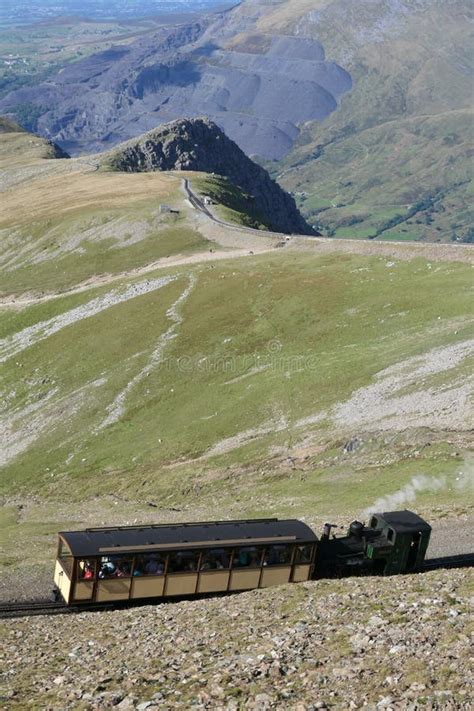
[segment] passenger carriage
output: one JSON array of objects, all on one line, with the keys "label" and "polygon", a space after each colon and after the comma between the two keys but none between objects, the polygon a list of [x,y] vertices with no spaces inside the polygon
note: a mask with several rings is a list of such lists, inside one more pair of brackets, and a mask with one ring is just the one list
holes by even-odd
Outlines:
[{"label": "passenger carriage", "polygon": [[299,582],[311,579],[314,565],[317,537],[307,525],[297,520],[258,519],[233,521],[99,528],[60,533],[54,580],[58,596],[71,605],[120,602],[247,590],[291,582]]}]

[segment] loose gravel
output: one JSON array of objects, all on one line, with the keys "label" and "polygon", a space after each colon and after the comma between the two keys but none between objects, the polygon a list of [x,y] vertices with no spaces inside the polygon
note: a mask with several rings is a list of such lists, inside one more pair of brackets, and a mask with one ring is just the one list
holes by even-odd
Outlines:
[{"label": "loose gravel", "polygon": [[280,710],[311,711],[318,709],[470,709],[472,697],[472,636],[473,572],[460,570],[389,578],[365,578],[295,584],[226,597],[158,605],[119,611],[44,618],[22,618],[3,622],[3,708],[79,709],[96,710],[109,708],[160,711],[170,709]]}]

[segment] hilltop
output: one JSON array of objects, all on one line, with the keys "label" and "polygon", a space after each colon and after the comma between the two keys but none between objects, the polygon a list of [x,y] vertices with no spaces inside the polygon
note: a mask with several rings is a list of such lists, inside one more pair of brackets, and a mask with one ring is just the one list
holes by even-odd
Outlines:
[{"label": "hilltop", "polygon": [[255,214],[255,220],[271,230],[286,233],[313,234],[312,228],[306,223],[297,210],[294,200],[275,183],[264,169],[249,159],[241,149],[223,133],[217,125],[205,118],[193,119],[184,119],[166,124],[117,148],[100,158],[101,165],[111,170],[134,173],[177,170],[193,171],[224,176],[247,198],[244,211]]}]

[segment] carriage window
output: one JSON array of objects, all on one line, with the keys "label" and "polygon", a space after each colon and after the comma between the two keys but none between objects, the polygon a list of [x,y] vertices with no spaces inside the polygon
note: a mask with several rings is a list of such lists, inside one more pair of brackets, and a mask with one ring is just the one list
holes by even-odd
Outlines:
[{"label": "carriage window", "polygon": [[200,552],[192,551],[178,551],[170,554],[168,571],[169,573],[190,572],[195,572],[197,569],[199,561]]},{"label": "carriage window", "polygon": [[375,516],[371,518],[370,524],[370,528],[374,528],[373,529],[377,528],[378,521],[376,517]]},{"label": "carriage window", "polygon": [[290,546],[284,545],[274,545],[266,548],[264,559],[264,566],[290,565],[291,559],[291,555],[292,551]]},{"label": "carriage window", "polygon": [[95,561],[87,559],[81,559],[77,561],[77,580],[95,580]]},{"label": "carriage window", "polygon": [[233,568],[241,568],[246,567],[250,568],[261,567],[263,548],[259,547],[250,546],[248,547],[242,547],[234,550],[233,561]]},{"label": "carriage window", "polygon": [[111,555],[113,556],[104,556],[100,559],[98,576],[100,579],[130,577],[132,569],[133,558],[129,556]]},{"label": "carriage window", "polygon": [[68,557],[72,556],[71,550],[70,549],[68,545],[61,539],[59,541],[59,548],[58,557],[62,558],[64,557]]},{"label": "carriage window", "polygon": [[203,552],[201,563],[200,570],[204,571],[209,570],[224,570],[229,568],[230,560],[229,551],[222,548],[218,549],[213,549]]},{"label": "carriage window", "polygon": [[297,547],[295,559],[295,564],[299,565],[303,564],[307,564],[311,562],[311,558],[312,554],[313,546],[309,545],[299,546]]},{"label": "carriage window", "polygon": [[393,542],[394,538],[394,530],[390,528],[389,528],[387,533],[387,537],[390,542]]},{"label": "carriage window", "polygon": [[144,575],[145,576],[152,575],[160,576],[164,575],[166,564],[166,555],[151,553],[142,556],[138,556],[135,561],[135,565],[133,575],[135,577]]}]

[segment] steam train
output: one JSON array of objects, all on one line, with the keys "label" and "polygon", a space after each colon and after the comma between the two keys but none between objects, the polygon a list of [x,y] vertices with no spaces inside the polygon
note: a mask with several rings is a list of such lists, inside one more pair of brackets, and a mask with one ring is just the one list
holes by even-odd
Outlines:
[{"label": "steam train", "polygon": [[326,523],[319,539],[304,522],[297,520],[262,519],[100,528],[90,528],[80,531],[60,532],[54,578],[56,598],[73,607],[113,604],[144,600],[149,602],[180,597],[241,591],[326,577],[368,574],[390,575],[418,571],[422,566],[431,534],[431,526],[413,512],[405,511],[373,514],[367,526],[358,521],[351,522],[346,535],[338,536],[333,533],[334,525]]}]

